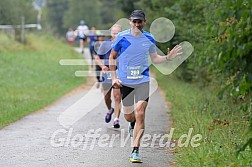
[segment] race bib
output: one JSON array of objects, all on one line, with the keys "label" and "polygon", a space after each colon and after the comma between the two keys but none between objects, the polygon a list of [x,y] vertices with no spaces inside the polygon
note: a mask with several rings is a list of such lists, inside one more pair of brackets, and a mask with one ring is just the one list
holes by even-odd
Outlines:
[{"label": "race bib", "polygon": [[143,67],[142,69],[142,66],[138,66],[132,67],[128,66],[127,69],[127,79],[138,79],[143,78],[142,71]]},{"label": "race bib", "polygon": [[111,72],[109,71],[105,74],[107,75],[107,79],[110,80],[112,79],[111,74]]},{"label": "race bib", "polygon": [[[111,72],[109,70],[106,74],[108,80],[111,80],[112,79]],[[116,69],[116,76],[118,79],[118,71]]]}]

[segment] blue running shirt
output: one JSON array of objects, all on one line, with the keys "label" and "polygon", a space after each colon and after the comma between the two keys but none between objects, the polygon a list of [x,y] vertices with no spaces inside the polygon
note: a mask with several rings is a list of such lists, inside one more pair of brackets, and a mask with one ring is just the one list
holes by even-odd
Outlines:
[{"label": "blue running shirt", "polygon": [[148,58],[151,53],[155,53],[156,51],[156,47],[154,37],[148,32],[144,31],[143,30],[141,35],[139,36],[133,36],[130,31],[130,29],[121,32],[118,34],[112,47],[117,53],[121,53],[117,59],[118,64],[119,78],[122,82],[122,84],[133,85],[140,84],[145,82],[149,82],[149,69]]},{"label": "blue running shirt", "polygon": [[106,65],[109,69],[109,58],[111,51],[112,47],[112,43],[111,39],[107,40],[102,42],[100,47],[97,52],[97,55],[102,59],[104,59],[104,63],[103,61],[104,65]]},{"label": "blue running shirt", "polygon": [[[112,43],[111,39],[107,40],[102,42],[100,47],[97,53],[97,54],[100,58],[102,60],[103,58],[103,64],[109,68],[109,58],[111,51],[112,47]],[[106,73],[108,74],[102,72],[102,75],[103,79],[102,79],[104,83],[112,83],[112,80],[110,72]]]}]

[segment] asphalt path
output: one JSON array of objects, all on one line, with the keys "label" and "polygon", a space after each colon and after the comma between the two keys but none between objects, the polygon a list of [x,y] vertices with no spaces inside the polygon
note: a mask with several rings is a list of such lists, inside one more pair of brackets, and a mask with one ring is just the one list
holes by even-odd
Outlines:
[{"label": "asphalt path", "polygon": [[[131,149],[131,139],[128,133],[128,124],[121,113],[120,119],[121,129],[113,129],[113,120],[109,123],[105,123],[104,118],[107,111],[103,99],[101,89],[96,87],[95,79],[92,75],[88,78],[88,82],[75,89],[45,108],[35,112],[10,125],[0,129],[0,167],[18,166],[23,167],[64,166],[77,166],[98,167],[109,166],[113,167],[122,166],[135,166],[154,167],[171,166],[173,157],[164,137],[169,132],[170,124],[167,104],[154,79],[151,85],[152,92],[146,112],[146,126],[144,139],[142,148],[140,148],[140,154],[144,163],[138,164],[132,164],[129,160]],[[85,58],[89,58],[88,50],[85,50]]]}]

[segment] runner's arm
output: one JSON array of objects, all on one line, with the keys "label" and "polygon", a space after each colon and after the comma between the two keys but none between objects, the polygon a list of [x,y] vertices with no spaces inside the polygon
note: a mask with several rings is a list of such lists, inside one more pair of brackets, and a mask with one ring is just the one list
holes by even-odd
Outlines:
[{"label": "runner's arm", "polygon": [[111,74],[112,82],[113,89],[114,88],[119,88],[121,85],[121,81],[117,78],[116,73],[116,63],[115,59],[116,59],[118,53],[112,48],[109,58],[109,66]]},{"label": "runner's arm", "polygon": [[97,63],[101,68],[103,72],[104,72],[108,71],[108,67],[103,64],[102,60],[101,60],[99,55],[95,55],[95,60]]},{"label": "runner's arm", "polygon": [[98,50],[96,55],[95,56],[95,60],[97,63],[101,68],[103,72],[107,72],[109,70],[107,66],[105,65],[104,64],[102,60],[101,61],[101,57],[103,57],[105,53],[106,49],[106,46],[104,42],[102,42]]},{"label": "runner's arm", "polygon": [[116,72],[116,63],[115,59],[116,59],[118,53],[112,48],[109,58],[109,68],[111,72],[112,81],[113,79],[114,81],[117,77],[116,76],[115,70]]},{"label": "runner's arm", "polygon": [[169,53],[169,49],[168,47],[168,51],[167,55],[163,56],[157,54],[157,52],[151,53],[150,55],[151,59],[154,64],[158,64],[162,63],[166,61],[170,61],[176,57],[177,56],[183,54],[182,49],[182,47],[178,45],[176,45]]}]

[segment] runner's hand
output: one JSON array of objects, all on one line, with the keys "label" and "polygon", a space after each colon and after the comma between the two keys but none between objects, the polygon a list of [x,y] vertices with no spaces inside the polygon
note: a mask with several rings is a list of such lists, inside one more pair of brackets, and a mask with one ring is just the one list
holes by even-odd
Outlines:
[{"label": "runner's hand", "polygon": [[121,84],[121,80],[117,79],[113,79],[112,81],[112,85],[114,88],[118,88],[122,86]]},{"label": "runner's hand", "polygon": [[167,59],[170,60],[174,59],[176,56],[183,54],[182,49],[183,48],[179,45],[177,45],[170,51],[169,47],[168,49],[168,52]]},{"label": "runner's hand", "polygon": [[102,68],[103,73],[107,73],[109,69],[108,67],[104,65]]}]

